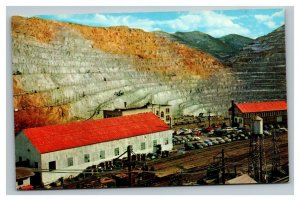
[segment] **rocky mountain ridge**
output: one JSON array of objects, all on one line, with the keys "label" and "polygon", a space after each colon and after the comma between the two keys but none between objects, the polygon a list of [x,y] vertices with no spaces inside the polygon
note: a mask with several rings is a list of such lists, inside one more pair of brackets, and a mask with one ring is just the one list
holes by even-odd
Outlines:
[{"label": "rocky mountain ridge", "polygon": [[223,61],[233,56],[253,41],[253,39],[242,36],[236,34],[232,34],[228,35],[218,38],[213,37],[208,34],[197,31],[189,32],[178,32],[171,34],[164,32],[156,32],[156,33],[169,39],[170,40],[180,43],[192,48],[209,53],[222,61]]}]

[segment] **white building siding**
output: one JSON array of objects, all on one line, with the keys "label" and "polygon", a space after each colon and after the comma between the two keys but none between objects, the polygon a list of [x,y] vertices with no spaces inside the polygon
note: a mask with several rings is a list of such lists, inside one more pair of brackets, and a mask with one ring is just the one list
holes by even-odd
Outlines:
[{"label": "white building siding", "polygon": [[[149,105],[148,108],[152,110],[152,112],[156,115],[162,120],[166,123],[169,124],[170,124],[170,121],[172,125],[173,124],[171,120],[169,120],[173,117],[172,116],[171,106],[161,105]],[[167,119],[167,117],[168,115],[169,119]],[[162,115],[162,111],[163,113],[163,118]]]},{"label": "white building siding", "polygon": [[16,182],[16,189],[18,189],[24,186],[26,186],[30,185],[30,177],[22,179],[18,179],[23,182],[23,183],[19,185],[18,182],[17,180]]},{"label": "white building siding", "polygon": [[135,114],[142,113],[151,112],[151,109],[149,108],[143,108],[139,109],[127,110],[122,111],[122,116],[126,116]]},{"label": "white building siding", "polygon": [[[153,152],[153,140],[157,140],[157,144],[162,144],[162,150],[172,150],[172,130],[167,130],[169,131],[164,131],[150,134],[133,137],[117,140],[96,144],[69,149],[58,151],[42,154],[41,159],[42,163],[41,164],[42,169],[49,169],[49,162],[56,161],[56,170],[49,172],[42,172],[42,181],[46,184],[50,183],[56,180],[61,177],[68,177],[71,175],[76,176],[81,172],[87,167],[93,165],[97,165],[101,162],[108,161],[118,157],[114,153],[115,148],[119,148],[119,156],[126,151],[128,145],[132,145],[134,153],[149,153]],[[85,163],[84,158],[85,153],[90,155],[90,162]],[[67,163],[69,157],[73,157],[73,166],[68,167],[68,161]],[[105,151],[105,159],[100,159],[100,153],[101,149]],[[141,143],[145,141],[145,150],[141,150]],[[168,140],[168,144],[165,144],[165,140]],[[126,155],[122,156],[126,158]]]}]

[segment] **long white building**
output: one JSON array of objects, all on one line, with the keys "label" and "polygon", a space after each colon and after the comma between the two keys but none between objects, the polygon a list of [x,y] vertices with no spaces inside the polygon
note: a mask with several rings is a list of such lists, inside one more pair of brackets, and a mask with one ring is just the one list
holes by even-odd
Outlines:
[{"label": "long white building", "polygon": [[86,168],[92,165],[97,165],[102,162],[108,161],[116,158],[126,151],[127,145],[132,145],[134,153],[152,153],[156,144],[161,144],[162,150],[172,150],[172,132],[167,124],[151,112],[133,115],[97,120],[92,120],[42,127],[25,129],[18,134],[15,139],[16,161],[18,163],[26,161],[29,166],[41,170],[41,180],[44,184],[48,184],[62,177],[66,178],[70,176],[76,176]]}]

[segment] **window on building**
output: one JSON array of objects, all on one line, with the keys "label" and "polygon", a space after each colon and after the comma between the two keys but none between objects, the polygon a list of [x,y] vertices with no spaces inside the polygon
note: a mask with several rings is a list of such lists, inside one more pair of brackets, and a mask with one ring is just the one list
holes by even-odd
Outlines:
[{"label": "window on building", "polygon": [[73,166],[73,157],[70,157],[67,159],[67,163],[68,167]]},{"label": "window on building", "polygon": [[19,186],[24,184],[23,179],[19,179],[18,182],[18,184]]},{"label": "window on building", "polygon": [[170,120],[170,116],[168,115],[166,115],[166,121],[169,121]]},{"label": "window on building", "polygon": [[166,114],[170,113],[170,109],[168,108],[166,108]]},{"label": "window on building", "polygon": [[153,140],[153,146],[154,148],[157,144],[157,140]]},{"label": "window on building", "polygon": [[145,142],[142,142],[141,145],[141,150],[145,150],[146,146]]},{"label": "window on building", "polygon": [[234,122],[237,123],[237,118],[234,118]]},{"label": "window on building", "polygon": [[48,163],[48,167],[49,171],[57,170],[56,169],[56,161],[52,161]]},{"label": "window on building", "polygon": [[115,148],[114,151],[115,156],[118,156],[119,154],[119,148]]},{"label": "window on building", "polygon": [[105,159],[105,151],[103,150],[101,151],[100,152],[100,159]]},{"label": "window on building", "polygon": [[277,116],[276,119],[277,122],[282,122],[282,116]]},{"label": "window on building", "polygon": [[161,114],[161,118],[164,118],[164,112],[162,110]]},{"label": "window on building", "polygon": [[164,140],[164,145],[168,145],[169,144],[169,140],[170,139],[166,138]]},{"label": "window on building", "polygon": [[84,154],[84,161],[85,163],[90,162],[90,155],[88,154]]},{"label": "window on building", "polygon": [[159,111],[156,111],[156,115],[159,116]]}]

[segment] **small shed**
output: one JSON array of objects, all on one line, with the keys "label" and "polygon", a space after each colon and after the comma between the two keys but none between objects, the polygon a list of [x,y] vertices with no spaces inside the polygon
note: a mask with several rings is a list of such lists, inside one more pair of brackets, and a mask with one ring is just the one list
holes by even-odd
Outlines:
[{"label": "small shed", "polygon": [[30,177],[31,177],[35,175],[33,171],[29,168],[23,167],[17,167],[16,170],[16,188],[19,189],[30,189],[33,187],[30,184]]}]

